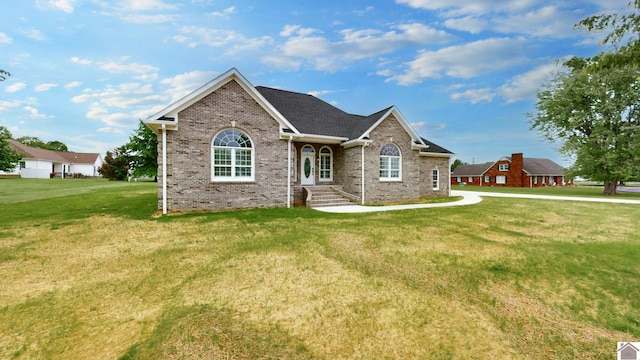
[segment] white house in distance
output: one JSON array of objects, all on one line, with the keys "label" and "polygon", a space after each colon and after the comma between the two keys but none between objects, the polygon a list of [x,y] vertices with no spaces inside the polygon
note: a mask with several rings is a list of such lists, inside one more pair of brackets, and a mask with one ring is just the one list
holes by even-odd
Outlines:
[{"label": "white house in distance", "polygon": [[99,176],[98,170],[102,165],[103,161],[100,153],[87,153],[63,152],[48,150],[27,146],[9,138],[9,145],[19,154],[25,155],[15,170],[4,174],[17,175],[23,178],[49,178],[53,175],[59,177],[68,177],[74,174],[79,174],[90,177],[95,176]]}]

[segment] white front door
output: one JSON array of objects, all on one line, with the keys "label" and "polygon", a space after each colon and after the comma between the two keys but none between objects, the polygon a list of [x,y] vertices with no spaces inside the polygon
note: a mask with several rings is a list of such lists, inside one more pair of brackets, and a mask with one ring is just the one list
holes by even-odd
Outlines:
[{"label": "white front door", "polygon": [[301,185],[315,185],[315,151],[313,147],[309,145],[305,145],[301,151],[301,159],[300,163],[301,169],[300,168],[301,178]]}]

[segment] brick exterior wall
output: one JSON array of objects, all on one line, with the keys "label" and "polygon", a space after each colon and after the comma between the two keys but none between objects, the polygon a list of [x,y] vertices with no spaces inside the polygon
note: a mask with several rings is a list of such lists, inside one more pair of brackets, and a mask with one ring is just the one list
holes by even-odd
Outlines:
[{"label": "brick exterior wall", "polygon": [[[388,202],[416,200],[422,196],[447,196],[449,192],[449,158],[433,158],[420,156],[418,150],[411,149],[411,138],[394,116],[391,115],[377,126],[370,134],[370,139],[374,141],[365,148],[365,203],[372,204]],[[402,155],[402,181],[380,181],[379,173],[380,163],[380,148],[387,143],[391,143],[399,147]],[[432,185],[432,169],[439,169],[440,190],[434,191]]]},{"label": "brick exterior wall", "polygon": [[[279,124],[233,80],[186,109],[179,113],[179,129],[175,131],[167,131],[167,205],[169,212],[194,211],[203,211],[262,207],[286,207],[287,191],[287,141],[279,139]],[[255,167],[255,181],[236,183],[211,181],[211,158],[212,140],[218,132],[232,127],[233,120],[237,129],[244,131],[251,139],[254,147]],[[160,183],[159,209],[162,203],[162,191]],[[162,164],[159,164],[159,176],[161,176]]]},{"label": "brick exterior wall", "polygon": [[[167,131],[167,208],[169,212],[205,211],[265,207],[287,207],[287,155],[288,141],[280,139],[278,122],[269,115],[236,81],[232,80],[179,113],[177,131]],[[367,204],[414,200],[422,196],[446,196],[449,192],[449,158],[419,156],[419,151],[411,149],[411,138],[393,115],[378,125],[370,134],[372,143],[365,148],[365,195]],[[253,144],[255,163],[255,181],[245,182],[211,182],[211,164],[212,140],[220,131],[234,127],[248,134]],[[315,185],[341,185],[344,191],[362,197],[361,159],[362,146],[347,148],[338,145],[329,145],[333,155],[333,181],[320,181],[319,153],[324,144],[311,144],[303,142],[292,142],[296,158],[294,163],[296,176],[292,181],[292,205],[304,205],[301,181],[301,148],[308,144],[315,148]],[[402,154],[402,181],[379,181],[379,156],[380,148],[389,142],[398,146]],[[434,190],[432,184],[432,169],[439,169],[439,190]],[[159,180],[158,208],[162,209],[162,184]],[[159,156],[159,177],[162,178],[162,160]],[[162,141],[158,142],[158,154],[162,152]]]}]

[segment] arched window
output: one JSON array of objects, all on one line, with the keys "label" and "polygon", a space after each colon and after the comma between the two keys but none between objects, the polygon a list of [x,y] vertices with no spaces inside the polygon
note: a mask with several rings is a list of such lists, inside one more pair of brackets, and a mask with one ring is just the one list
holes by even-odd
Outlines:
[{"label": "arched window", "polygon": [[319,156],[320,164],[320,172],[319,181],[332,181],[332,177],[333,171],[332,172],[333,165],[332,163],[333,161],[331,148],[324,146],[320,151],[320,158]]},{"label": "arched window", "polygon": [[212,144],[212,181],[251,181],[255,179],[254,172],[254,149],[251,140],[247,134],[237,129],[226,129],[217,134],[214,138]]},{"label": "arched window", "polygon": [[401,180],[401,154],[399,149],[396,145],[392,144],[386,144],[380,148],[380,180],[393,180],[397,181]]}]

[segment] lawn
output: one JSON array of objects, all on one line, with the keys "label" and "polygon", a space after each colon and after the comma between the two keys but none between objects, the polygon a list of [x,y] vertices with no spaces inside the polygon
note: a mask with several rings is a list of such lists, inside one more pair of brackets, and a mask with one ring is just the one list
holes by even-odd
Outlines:
[{"label": "lawn", "polygon": [[303,359],[442,358],[529,358],[534,359],[615,358],[616,342],[640,340],[640,205],[490,198],[472,206],[361,214],[327,214],[304,208],[254,210],[157,216],[156,184],[111,182],[96,180],[40,180],[0,179],[0,358],[105,359],[214,359],[299,358]]}]

